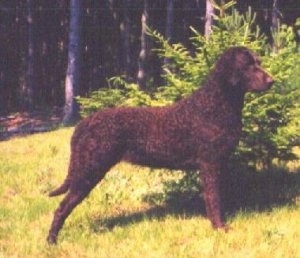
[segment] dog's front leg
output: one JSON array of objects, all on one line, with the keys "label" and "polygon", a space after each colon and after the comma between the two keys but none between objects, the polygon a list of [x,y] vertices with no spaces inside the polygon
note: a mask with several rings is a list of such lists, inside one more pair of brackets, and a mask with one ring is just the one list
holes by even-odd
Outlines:
[{"label": "dog's front leg", "polygon": [[224,220],[222,214],[222,208],[220,196],[220,172],[219,168],[215,165],[209,164],[205,164],[206,167],[202,166],[200,175],[203,186],[204,194],[204,198],[207,215],[211,222],[214,228],[225,228]]}]

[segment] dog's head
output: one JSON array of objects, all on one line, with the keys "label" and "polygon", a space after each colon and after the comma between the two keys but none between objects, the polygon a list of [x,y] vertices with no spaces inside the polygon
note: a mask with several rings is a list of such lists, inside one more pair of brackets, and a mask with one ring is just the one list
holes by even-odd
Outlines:
[{"label": "dog's head", "polygon": [[269,89],[274,82],[273,78],[260,66],[260,61],[258,57],[251,51],[245,47],[231,47],[223,53],[220,58],[216,65],[216,69],[219,75],[224,82],[228,85],[241,88],[244,92],[251,91],[260,92]]}]

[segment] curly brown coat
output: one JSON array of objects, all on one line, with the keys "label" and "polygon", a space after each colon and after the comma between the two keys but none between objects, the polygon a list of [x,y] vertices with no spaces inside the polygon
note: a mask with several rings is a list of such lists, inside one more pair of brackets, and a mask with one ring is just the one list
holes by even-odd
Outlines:
[{"label": "curly brown coat", "polygon": [[269,89],[274,80],[260,66],[259,60],[251,51],[244,47],[231,47],[220,57],[205,84],[191,95],[170,106],[158,107],[115,108],[99,111],[79,123],[76,128],[71,141],[71,156],[68,174],[63,184],[57,189],[50,193],[50,197],[68,192],[55,213],[48,237],[48,243],[56,243],[58,233],[62,227],[65,220],[72,211],[89,193],[93,188],[105,175],[110,168],[121,160],[153,167],[163,167],[173,169],[192,169],[201,171],[200,175],[204,190],[204,199],[208,217],[215,228],[225,228],[220,197],[220,182],[225,169],[228,158],[238,143],[242,127],[241,116],[245,93],[249,91],[263,91]]}]

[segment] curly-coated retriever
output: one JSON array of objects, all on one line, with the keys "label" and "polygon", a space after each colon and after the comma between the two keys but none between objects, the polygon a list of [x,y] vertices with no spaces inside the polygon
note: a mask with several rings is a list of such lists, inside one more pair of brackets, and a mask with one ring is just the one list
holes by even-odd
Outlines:
[{"label": "curly-coated retriever", "polygon": [[154,167],[163,167],[173,169],[183,169],[200,170],[200,175],[204,190],[204,199],[208,217],[215,228],[226,228],[222,214],[219,187],[223,170],[230,155],[238,143],[242,127],[241,116],[245,93],[249,91],[263,91],[269,89],[273,82],[272,77],[261,68],[258,58],[248,49],[244,47],[231,47],[220,57],[208,78],[205,85],[189,96],[172,105],[164,107],[128,107],[106,109],[93,114],[79,123],[76,128],[71,141],[71,156],[68,174],[63,184],[49,195],[55,196],[68,192],[55,213],[53,221],[47,239],[49,243],[56,243],[58,234],[68,216],[72,211],[90,192],[93,188],[105,175],[112,166],[122,160],[138,164]]}]

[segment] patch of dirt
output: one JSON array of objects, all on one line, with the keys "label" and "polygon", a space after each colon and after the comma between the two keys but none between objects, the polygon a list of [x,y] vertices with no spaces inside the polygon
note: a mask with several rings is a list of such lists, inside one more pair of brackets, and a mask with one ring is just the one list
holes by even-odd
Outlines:
[{"label": "patch of dirt", "polygon": [[50,131],[55,129],[61,124],[62,118],[63,113],[61,108],[54,108],[50,111],[42,111],[24,112],[20,112],[16,113],[6,116],[0,116],[0,140],[4,140],[8,139],[13,136],[26,135],[35,133],[44,132]]}]

